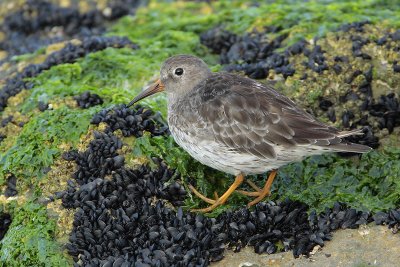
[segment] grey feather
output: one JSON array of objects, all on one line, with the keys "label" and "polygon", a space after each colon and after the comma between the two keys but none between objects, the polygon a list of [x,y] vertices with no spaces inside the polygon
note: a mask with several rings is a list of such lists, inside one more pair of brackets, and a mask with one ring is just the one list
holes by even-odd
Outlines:
[{"label": "grey feather", "polygon": [[[343,138],[348,136],[361,134],[361,130],[341,131],[319,121],[299,107],[290,99],[276,91],[270,85],[265,85],[248,78],[226,73],[211,73],[204,63],[199,59],[192,57],[177,60],[164,65],[161,71],[162,82],[166,84],[166,88],[168,99],[168,120],[171,127],[171,131],[177,142],[187,150],[194,157],[204,163],[224,171],[232,173],[242,172],[246,165],[241,161],[241,157],[252,159],[255,163],[249,163],[248,172],[260,173],[264,170],[278,167],[291,161],[299,160],[304,156],[324,153],[328,151],[337,151],[362,153],[370,151],[370,147],[346,142]],[[178,66],[183,66],[190,72],[196,72],[195,78],[190,77],[174,80],[168,72]],[[240,165],[233,163],[229,166],[229,161],[234,158]],[[192,140],[187,140],[186,136],[190,136]],[[212,145],[209,149],[206,144]],[[226,158],[225,162],[220,158]]]}]

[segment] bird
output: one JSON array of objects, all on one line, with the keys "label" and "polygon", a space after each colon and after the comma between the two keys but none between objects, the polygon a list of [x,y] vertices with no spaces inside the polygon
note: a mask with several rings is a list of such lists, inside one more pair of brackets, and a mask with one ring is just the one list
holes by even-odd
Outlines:
[{"label": "bird", "polygon": [[[188,152],[191,156],[201,163],[218,170],[236,176],[233,183],[220,198],[216,193],[214,199],[204,196],[191,185],[188,185],[192,192],[211,206],[194,211],[209,212],[224,204],[234,191],[254,198],[247,206],[253,206],[268,196],[279,167],[292,162],[300,162],[304,157],[332,152],[344,152],[365,153],[371,150],[369,146],[347,142],[344,137],[363,134],[362,129],[347,131],[342,131],[319,121],[313,116],[302,109],[296,103],[274,89],[272,85],[265,84],[241,75],[225,72],[212,72],[203,60],[193,55],[177,55],[169,58],[161,65],[160,78],[152,85],[137,95],[127,106],[128,107],[149,96],[162,91],[166,91],[167,107],[167,119],[171,134],[178,145]],[[262,189],[244,176],[266,173],[271,171]],[[237,189],[245,180],[255,191],[251,192]]]}]

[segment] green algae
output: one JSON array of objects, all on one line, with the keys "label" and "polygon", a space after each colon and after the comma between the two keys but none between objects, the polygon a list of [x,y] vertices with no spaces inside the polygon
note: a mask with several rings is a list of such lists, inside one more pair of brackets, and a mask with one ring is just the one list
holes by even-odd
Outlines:
[{"label": "green algae", "polygon": [[33,60],[37,58],[38,56],[43,55],[46,53],[46,49],[47,48],[43,47],[35,51],[36,52],[25,54],[12,56],[10,60],[18,63],[19,62],[28,62]]},{"label": "green algae", "polygon": [[67,255],[63,253],[61,246],[55,241],[56,223],[55,219],[49,217],[45,207],[41,205],[32,202],[28,202],[20,206],[14,201],[9,204],[7,208],[12,217],[12,222],[5,236],[0,242],[0,266],[71,266],[72,261]]},{"label": "green algae", "polygon": [[[169,49],[181,45],[175,37],[164,39],[171,31],[182,36],[189,36],[193,34],[199,34],[213,27],[220,25],[238,34],[242,34],[255,28],[262,29],[267,26],[276,28],[275,35],[289,34],[285,45],[289,45],[302,38],[310,39],[317,36],[321,37],[345,23],[369,20],[373,23],[381,23],[395,27],[400,26],[400,11],[393,1],[360,1],[309,1],[305,2],[291,1],[275,1],[271,3],[254,3],[246,1],[220,1],[211,3],[163,2],[153,2],[147,7],[140,8],[133,17],[124,17],[111,28],[109,35],[115,35],[128,36],[132,41],[136,42],[150,52],[156,52],[149,55],[157,58],[161,56],[165,59]],[[198,51],[192,52],[199,55]],[[196,40],[199,36],[193,36]],[[163,41],[160,45],[159,41]]]},{"label": "green algae", "polygon": [[279,169],[277,178],[273,186],[273,195],[275,199],[283,199],[288,198],[301,201],[307,204],[313,209],[321,211],[328,207],[332,207],[335,201],[348,203],[350,207],[366,211],[375,211],[386,210],[397,207],[400,203],[400,164],[400,149],[396,148],[390,149],[388,148],[381,152],[375,151],[362,155],[360,159],[343,158],[334,154],[329,154],[311,157],[301,162],[290,164]]},{"label": "green algae", "polygon": [[0,155],[0,184],[5,183],[5,178],[8,173],[12,173],[18,177],[24,185],[36,185],[35,181],[44,177],[47,169],[61,153],[60,144],[67,143],[73,146],[79,141],[80,136],[86,132],[89,126],[90,120],[98,108],[94,108],[85,110],[71,109],[65,106],[63,106],[55,110],[48,110],[36,115],[27,123],[23,127],[22,131],[15,140],[12,147]]},{"label": "green algae", "polygon": [[[257,10],[254,23],[250,26],[256,26],[261,27],[267,25],[271,25],[283,29],[279,32],[289,34],[286,44],[290,44],[302,38],[310,39],[316,37],[322,37],[328,32],[337,28],[343,24],[368,20],[374,23],[384,23],[395,27],[399,26],[400,12],[393,1],[378,1],[371,0],[367,1],[318,1],[296,2],[288,3],[288,1],[277,1],[273,3],[262,5]],[[263,16],[263,14],[272,14],[269,16]]]},{"label": "green algae", "polygon": [[131,49],[117,49],[109,48],[99,52],[90,54],[74,63],[57,65],[39,75],[31,80],[35,85],[30,96],[21,107],[21,112],[30,112],[37,106],[39,101],[46,103],[81,94],[83,92],[88,90],[101,96],[107,106],[113,103],[126,103],[130,98],[126,96],[132,94],[132,84],[141,84],[141,86],[145,83],[144,79],[137,79],[145,70],[138,70],[137,60],[135,62],[135,51]]}]

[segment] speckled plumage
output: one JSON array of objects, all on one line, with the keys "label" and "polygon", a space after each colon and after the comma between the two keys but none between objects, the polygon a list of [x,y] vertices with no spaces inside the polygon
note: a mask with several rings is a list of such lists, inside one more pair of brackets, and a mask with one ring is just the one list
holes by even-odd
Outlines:
[{"label": "speckled plumage", "polygon": [[[347,132],[342,132],[318,121],[312,116],[301,109],[292,101],[269,86],[247,78],[227,73],[214,73],[208,72],[205,77],[182,94],[168,99],[168,120],[171,132],[177,143],[199,161],[206,165],[231,174],[258,174],[274,169],[293,161],[300,161],[303,157],[331,151],[366,152],[371,149],[366,146],[345,142],[342,138],[349,135],[359,133],[359,131]],[[189,56],[174,57],[174,61],[168,65],[178,66],[187,64],[190,60],[197,61]],[[167,84],[166,89],[169,97],[174,88],[169,89]]]},{"label": "speckled plumage", "polygon": [[[271,187],[276,175],[276,169],[290,162],[302,160],[302,157],[334,151],[338,151],[364,153],[372,149],[366,146],[346,142],[343,137],[356,134],[361,134],[359,130],[343,132],[318,121],[312,116],[304,111],[288,98],[274,90],[271,86],[265,85],[248,78],[227,73],[212,73],[204,62],[197,57],[186,55],[179,55],[167,59],[161,68],[160,74],[160,80],[137,96],[128,106],[148,96],[165,90],[167,94],[168,110],[168,121],[171,133],[177,143],[193,157],[202,163],[218,170],[235,175],[235,181],[221,197],[217,197],[213,200],[203,195],[190,185],[189,186],[193,193],[212,206],[197,211],[208,212],[225,203],[231,194],[235,191],[256,198],[247,205],[254,205],[270,194]],[[249,180],[246,180],[255,191],[251,192],[236,189],[242,184],[245,175],[263,173],[272,170],[263,188],[259,188]]]}]

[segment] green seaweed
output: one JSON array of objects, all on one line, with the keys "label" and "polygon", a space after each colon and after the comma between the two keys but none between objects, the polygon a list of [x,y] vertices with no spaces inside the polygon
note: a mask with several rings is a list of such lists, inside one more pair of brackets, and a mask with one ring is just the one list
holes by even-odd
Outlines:
[{"label": "green seaweed", "polygon": [[[164,39],[171,31],[182,36],[201,33],[213,27],[220,25],[227,29],[239,34],[255,29],[261,29],[267,26],[273,26],[277,31],[272,37],[283,34],[288,34],[285,45],[289,45],[302,38],[310,39],[317,36],[321,37],[345,23],[369,20],[373,23],[382,23],[396,27],[400,26],[400,12],[395,1],[378,1],[374,0],[364,1],[343,1],[309,1],[305,2],[293,1],[278,1],[263,3],[243,1],[220,1],[211,3],[153,2],[147,7],[140,8],[134,16],[127,16],[111,27],[109,34],[114,35],[128,36],[132,41],[136,42],[150,52],[155,52],[151,56],[156,58],[167,55],[169,49],[182,44],[176,42],[176,38]],[[198,55],[198,50],[192,52]]]},{"label": "green seaweed", "polygon": [[35,85],[30,95],[21,107],[21,111],[25,113],[32,111],[37,105],[39,101],[47,102],[65,99],[67,97],[78,95],[87,90],[100,95],[104,101],[104,106],[108,106],[112,103],[126,103],[130,98],[126,95],[132,95],[132,87],[139,84],[144,85],[146,79],[140,77],[145,70],[138,67],[136,58],[135,51],[127,48],[120,49],[109,48],[99,52],[90,54],[74,63],[57,65],[39,75],[31,80]]},{"label": "green seaweed", "polygon": [[28,202],[21,206],[17,205],[15,201],[10,203],[9,207],[12,218],[12,222],[5,236],[0,242],[0,266],[71,266],[72,262],[68,255],[64,254],[60,245],[55,240],[56,222],[54,218],[49,218],[45,207],[39,204]]},{"label": "green seaweed", "polygon": [[36,179],[42,179],[46,172],[46,168],[51,166],[55,159],[61,152],[59,145],[66,143],[72,146],[76,144],[79,140],[81,135],[87,131],[90,120],[93,115],[98,108],[93,108],[85,110],[71,109],[65,106],[63,106],[55,110],[48,110],[36,115],[27,123],[23,126],[23,130],[16,139],[12,147],[0,155],[0,184],[5,183],[5,178],[8,173],[12,173],[18,177],[24,185],[35,184]]},{"label": "green seaweed", "polygon": [[11,61],[19,62],[28,61],[33,59],[40,55],[44,55],[46,51],[46,49],[47,48],[44,47],[40,48],[32,53],[24,54],[20,55],[16,55],[11,57]]},{"label": "green seaweed", "polygon": [[204,166],[195,163],[195,160],[185,151],[177,145],[171,136],[166,137],[162,136],[151,137],[149,132],[145,132],[144,136],[140,137],[135,140],[132,152],[135,157],[142,157],[144,156],[150,159],[153,157],[159,157],[163,158],[170,167],[176,169],[183,175],[189,175],[193,173],[191,170],[196,170],[195,173],[201,172]]},{"label": "green seaweed", "polygon": [[334,154],[328,154],[310,157],[303,161],[298,163],[293,163],[279,169],[276,181],[274,182],[272,193],[274,199],[283,199],[288,198],[301,201],[307,204],[313,209],[321,211],[328,207],[332,207],[335,201],[348,203],[352,207],[360,210],[369,211],[376,211],[394,208],[400,204],[400,182],[398,178],[400,175],[400,149],[396,148],[390,149],[388,148],[381,152],[375,151],[362,155],[360,159],[356,161],[351,158],[343,158]]}]

